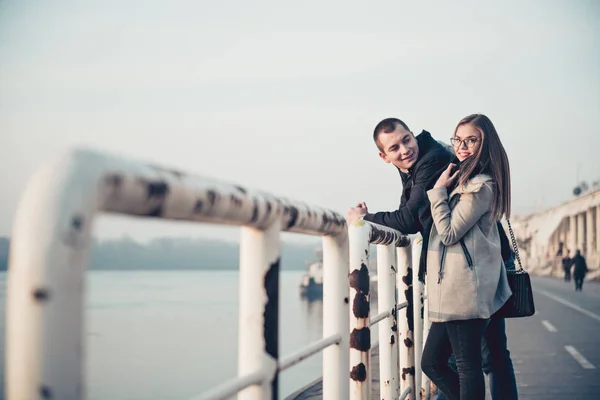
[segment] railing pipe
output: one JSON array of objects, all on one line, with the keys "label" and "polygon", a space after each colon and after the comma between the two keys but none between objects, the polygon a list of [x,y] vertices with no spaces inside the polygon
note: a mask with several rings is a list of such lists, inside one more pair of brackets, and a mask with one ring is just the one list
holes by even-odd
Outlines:
[{"label": "railing pipe", "polygon": [[278,399],[278,378],[277,367],[279,355],[279,326],[278,322],[279,300],[280,238],[280,225],[275,223],[263,231],[255,228],[245,227],[241,229],[239,278],[239,331],[244,334],[238,334],[238,376],[242,377],[262,371],[270,379],[265,379],[261,385],[255,385],[241,391],[237,398],[241,400]]},{"label": "railing pipe", "polygon": [[[335,335],[325,338],[324,338],[309,345],[286,357],[280,361],[277,370],[280,372],[285,370],[293,366],[315,354],[316,354],[334,345],[339,345],[341,341],[341,335]],[[344,386],[346,387],[347,380],[344,378]]]},{"label": "railing pipe", "polygon": [[340,340],[337,345],[327,347],[323,352],[323,396],[324,400],[345,399],[349,397],[348,373],[349,369],[349,308],[348,253],[348,234],[344,232],[335,236],[326,236],[322,238],[323,246],[323,336],[327,337],[339,334]]},{"label": "railing pipe", "polygon": [[390,317],[382,320],[379,325],[379,354],[380,376],[380,399],[392,399],[397,397],[399,376],[398,374],[397,326],[395,305],[397,304],[395,291],[396,269],[396,250],[395,245],[377,245],[378,309],[379,313],[390,312]]},{"label": "railing pipe", "polygon": [[370,324],[371,326],[375,325],[384,320],[392,316],[392,310],[386,310],[388,311],[383,311],[379,313],[375,316],[370,318]]},{"label": "railing pipe", "polygon": [[352,309],[350,325],[351,334],[350,339],[350,399],[370,399],[371,387],[370,352],[371,343],[369,314],[370,310],[370,283],[368,266],[369,260],[370,244],[376,244],[388,248],[378,258],[378,268],[380,272],[378,278],[379,302],[380,312],[374,319],[378,322],[381,317],[380,339],[379,339],[381,371],[380,379],[383,398],[393,398],[398,396],[398,356],[395,349],[397,345],[397,338],[394,334],[397,329],[396,318],[397,302],[395,290],[396,266],[395,247],[407,247],[410,243],[410,239],[399,232],[383,226],[361,220],[348,227],[350,242],[350,271],[351,305]]},{"label": "railing pipe", "polygon": [[415,375],[415,396],[420,396],[421,393],[422,379],[421,358],[423,346],[423,334],[424,300],[424,284],[418,280],[418,269],[422,245],[422,241],[420,238],[414,242],[412,255],[413,259],[412,281],[413,285],[413,305],[414,327],[413,334]]},{"label": "railing pipe", "polygon": [[350,400],[365,400],[371,397],[370,354],[371,341],[369,316],[370,312],[370,282],[368,266],[369,262],[369,224],[361,223],[349,226],[349,262],[350,304],[351,308],[350,327]]},{"label": "railing pipe", "polygon": [[[425,299],[424,304],[423,327],[423,337],[425,341],[428,336],[430,325],[429,321],[428,310],[429,309],[428,304],[427,298],[428,294],[428,288],[426,284],[424,287],[424,297]],[[430,379],[422,372],[422,392],[421,398],[424,400],[430,400],[432,395],[432,384]],[[420,350],[421,354],[422,354],[422,349]],[[423,343],[423,349],[425,344]]]},{"label": "railing pipe", "polygon": [[221,400],[228,399],[236,395],[237,393],[246,388],[253,385],[261,384],[265,378],[262,371],[246,376],[237,378],[231,381],[226,382],[198,396],[192,398],[191,400]]},{"label": "railing pipe", "polygon": [[411,393],[412,393],[412,389],[411,387],[407,387],[400,395],[399,399],[401,400],[408,399]]},{"label": "railing pipe", "polygon": [[399,343],[398,347],[400,364],[400,392],[410,400],[415,400],[414,361],[413,330],[413,307],[412,282],[413,278],[412,271],[413,266],[412,259],[412,244],[397,249],[397,263],[399,270],[397,276],[397,287],[399,300],[405,300],[407,304],[406,308],[399,310],[397,314]]},{"label": "railing pipe", "polygon": [[84,304],[85,274],[90,248],[93,217],[97,206],[97,180],[88,178],[87,170],[77,170],[83,165],[71,157],[51,167],[40,170],[29,182],[19,204],[13,226],[7,285],[6,336],[6,396],[8,400],[29,399],[81,399],[85,397],[84,328]]}]

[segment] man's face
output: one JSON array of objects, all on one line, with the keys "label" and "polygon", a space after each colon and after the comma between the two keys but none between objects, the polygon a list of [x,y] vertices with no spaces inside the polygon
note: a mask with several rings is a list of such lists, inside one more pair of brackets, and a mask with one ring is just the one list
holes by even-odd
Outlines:
[{"label": "man's face", "polygon": [[411,132],[398,125],[394,131],[390,133],[381,132],[378,139],[382,151],[379,152],[379,156],[387,163],[391,163],[404,172],[408,172],[408,169],[416,163],[419,153],[418,142]]}]

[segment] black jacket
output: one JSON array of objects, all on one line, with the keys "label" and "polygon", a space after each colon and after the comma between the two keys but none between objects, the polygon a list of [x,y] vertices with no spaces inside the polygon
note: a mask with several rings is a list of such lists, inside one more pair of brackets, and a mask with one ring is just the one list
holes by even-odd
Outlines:
[{"label": "black jacket", "polygon": [[419,281],[425,282],[427,246],[433,221],[430,208],[430,203],[426,191],[431,189],[454,155],[432,137],[428,131],[423,131],[416,137],[419,148],[419,154],[417,162],[409,169],[408,173],[404,173],[399,170],[403,186],[401,200],[398,210],[390,212],[378,212],[374,214],[366,214],[363,219],[398,230],[406,234],[415,234],[419,231],[423,238],[423,243],[419,269]]},{"label": "black jacket", "polygon": [[584,257],[580,255],[576,255],[572,260],[574,267],[573,274],[575,278],[581,277],[585,276],[588,270],[586,262]]}]

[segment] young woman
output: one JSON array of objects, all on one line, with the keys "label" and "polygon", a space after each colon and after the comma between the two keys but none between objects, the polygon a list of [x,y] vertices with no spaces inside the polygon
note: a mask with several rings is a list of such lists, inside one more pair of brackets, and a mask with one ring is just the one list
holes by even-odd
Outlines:
[{"label": "young woman", "polygon": [[[485,396],[485,386],[482,365],[481,342],[488,318],[504,304],[511,294],[502,257],[500,238],[496,222],[504,216],[510,218],[510,174],[508,158],[493,124],[485,115],[475,114],[463,118],[459,123],[451,140],[459,165],[453,163],[442,173],[434,187],[428,192],[434,224],[432,228],[427,256],[427,275],[429,318],[432,323],[422,357],[422,368],[425,373],[450,400],[483,400]],[[457,374],[448,367],[448,357],[453,353],[456,360]]]}]

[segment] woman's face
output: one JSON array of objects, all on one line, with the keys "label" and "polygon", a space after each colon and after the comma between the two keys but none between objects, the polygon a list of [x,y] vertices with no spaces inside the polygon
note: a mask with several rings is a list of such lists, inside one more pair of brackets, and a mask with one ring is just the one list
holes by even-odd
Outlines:
[{"label": "woman's face", "polygon": [[460,162],[464,161],[465,159],[478,152],[482,142],[482,134],[477,128],[470,124],[466,124],[459,126],[452,141],[456,155]]}]

